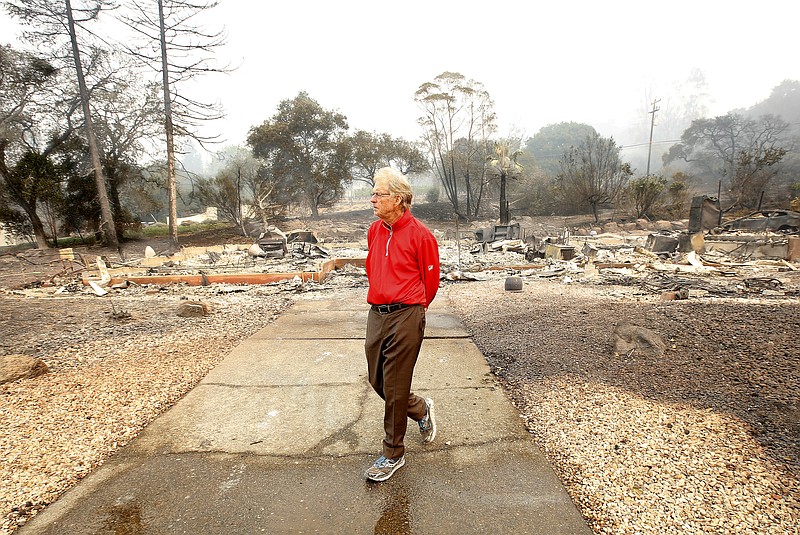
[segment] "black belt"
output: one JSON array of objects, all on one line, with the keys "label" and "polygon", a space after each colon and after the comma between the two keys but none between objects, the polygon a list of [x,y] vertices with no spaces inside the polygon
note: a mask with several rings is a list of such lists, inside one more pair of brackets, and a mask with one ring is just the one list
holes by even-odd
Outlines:
[{"label": "black belt", "polygon": [[402,303],[395,304],[371,305],[371,309],[381,314],[386,314],[409,307],[410,305]]}]

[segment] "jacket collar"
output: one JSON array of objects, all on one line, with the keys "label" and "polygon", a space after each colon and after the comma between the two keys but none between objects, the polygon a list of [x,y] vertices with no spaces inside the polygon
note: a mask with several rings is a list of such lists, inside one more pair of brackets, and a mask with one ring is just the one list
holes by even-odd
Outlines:
[{"label": "jacket collar", "polygon": [[412,217],[411,214],[410,209],[406,209],[404,213],[399,220],[396,221],[393,225],[389,225],[382,221],[381,222],[383,227],[393,230],[398,230],[404,227],[410,223]]}]

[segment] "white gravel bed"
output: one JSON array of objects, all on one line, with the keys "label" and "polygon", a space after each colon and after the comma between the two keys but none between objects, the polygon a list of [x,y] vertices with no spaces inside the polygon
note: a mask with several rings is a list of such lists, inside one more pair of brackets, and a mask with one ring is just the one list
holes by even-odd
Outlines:
[{"label": "white gravel bed", "polygon": [[[800,534],[800,480],[798,476],[800,363],[800,303],[795,299],[761,305],[745,300],[701,300],[663,302],[628,287],[603,288],[527,279],[522,293],[505,292],[502,279],[449,286],[447,293],[490,364],[507,386],[508,393],[541,449],[546,454],[592,529],[599,534]],[[667,340],[670,348],[661,358],[613,354],[613,326],[623,320],[655,331]]]},{"label": "white gravel bed", "polygon": [[598,384],[582,384],[573,377],[546,381],[539,387],[523,386],[520,393],[528,402],[524,415],[528,426],[560,469],[579,506],[596,532],[609,534],[660,533],[686,534],[715,533],[788,534],[797,529],[797,515],[800,510],[797,481],[782,463],[777,463],[764,453],[744,422],[727,414],[688,406],[659,404],[622,390]]}]

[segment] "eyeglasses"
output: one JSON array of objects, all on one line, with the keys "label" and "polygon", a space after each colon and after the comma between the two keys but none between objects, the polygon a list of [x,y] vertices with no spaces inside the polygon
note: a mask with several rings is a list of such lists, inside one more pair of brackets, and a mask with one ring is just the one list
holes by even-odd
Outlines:
[{"label": "eyeglasses", "polygon": [[372,195],[372,197],[386,197],[394,195],[395,194],[389,193],[379,193],[373,192]]}]

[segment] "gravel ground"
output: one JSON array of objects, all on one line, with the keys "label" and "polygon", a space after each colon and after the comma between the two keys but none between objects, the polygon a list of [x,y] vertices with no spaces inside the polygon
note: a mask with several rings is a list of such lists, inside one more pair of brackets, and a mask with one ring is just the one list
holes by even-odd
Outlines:
[{"label": "gravel ground", "polygon": [[[800,534],[800,354],[800,301],[795,297],[721,297],[708,281],[686,301],[658,301],[658,293],[624,277],[583,276],[573,273],[552,278],[524,277],[523,292],[505,292],[503,282],[512,271],[489,271],[485,281],[443,283],[442,298],[449,298],[525,421],[593,530],[599,534]],[[52,290],[0,291],[0,354],[24,353],[43,358],[52,372],[39,378],[0,385],[0,534],[7,534],[70,488],[187,392],[239,342],[276,318],[301,291],[340,292],[366,282],[358,272],[346,272],[321,285],[287,282],[276,285],[134,288],[100,299],[81,289],[51,297]],[[669,347],[662,357],[648,357],[637,351],[614,354],[613,330],[621,321],[648,328],[662,336]],[[182,299],[202,300],[211,306],[208,317],[187,319],[176,316],[173,311]],[[782,276],[795,291],[800,289],[800,271]]]},{"label": "gravel ground", "polygon": [[[800,534],[800,401],[800,302],[796,299],[767,300],[706,298],[664,302],[630,288],[529,279],[521,292],[504,292],[502,280],[450,286],[448,294],[495,373],[505,382],[509,395],[594,531],[605,534]],[[614,354],[614,327],[624,321],[657,332],[667,343],[668,349],[662,357],[648,357],[637,351]]]},{"label": "gravel ground", "polygon": [[[131,440],[156,416],[174,404],[241,341],[275,319],[292,302],[293,291],[284,285],[251,288],[244,292],[223,292],[214,287],[189,289],[177,287],[151,293],[141,288],[112,299],[92,297],[29,298],[13,294],[0,297],[0,353],[25,353],[42,358],[52,371],[41,377],[0,385],[0,533],[7,535],[99,465],[117,449]],[[179,301],[187,297],[207,303],[211,312],[203,318],[181,318],[174,313]]]}]

